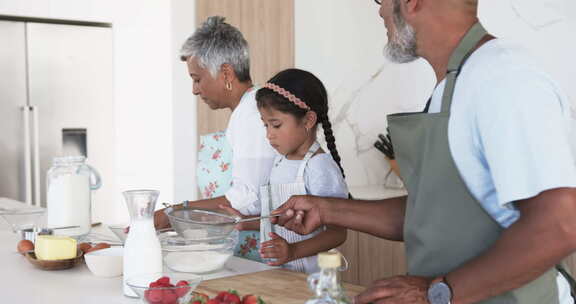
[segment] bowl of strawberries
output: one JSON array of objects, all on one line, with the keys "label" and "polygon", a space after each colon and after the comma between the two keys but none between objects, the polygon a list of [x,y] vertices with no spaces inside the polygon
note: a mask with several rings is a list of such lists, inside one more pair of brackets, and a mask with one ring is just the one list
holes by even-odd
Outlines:
[{"label": "bowl of strawberries", "polygon": [[187,304],[191,301],[193,291],[202,280],[202,277],[195,275],[183,273],[153,273],[141,275],[127,279],[126,283],[138,296],[144,303],[155,304]]}]

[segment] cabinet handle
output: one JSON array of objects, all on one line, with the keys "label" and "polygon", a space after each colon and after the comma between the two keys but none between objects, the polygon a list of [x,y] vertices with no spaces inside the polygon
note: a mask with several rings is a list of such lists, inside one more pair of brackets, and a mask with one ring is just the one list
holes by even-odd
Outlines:
[{"label": "cabinet handle", "polygon": [[23,118],[24,142],[24,157],[25,191],[25,202],[30,205],[32,205],[32,180],[31,167],[32,159],[30,145],[30,118],[29,116],[31,107],[27,106],[22,107]]},{"label": "cabinet handle", "polygon": [[40,164],[39,147],[39,126],[38,121],[39,111],[37,106],[31,106],[32,113],[33,143],[33,149],[34,179],[34,205],[41,207],[41,193],[40,170],[41,162]]}]

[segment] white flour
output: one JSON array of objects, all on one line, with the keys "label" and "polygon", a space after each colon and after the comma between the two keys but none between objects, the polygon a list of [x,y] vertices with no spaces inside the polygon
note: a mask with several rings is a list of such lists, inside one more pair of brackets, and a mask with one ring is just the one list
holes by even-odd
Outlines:
[{"label": "white flour", "polygon": [[206,230],[202,229],[187,229],[182,232],[184,238],[190,240],[201,240],[206,239],[208,235]]},{"label": "white flour", "polygon": [[187,252],[170,252],[165,255],[164,260],[168,267],[175,271],[195,273],[203,273],[215,271],[221,269],[229,258],[232,256],[232,252],[227,253],[210,251],[189,251]]}]

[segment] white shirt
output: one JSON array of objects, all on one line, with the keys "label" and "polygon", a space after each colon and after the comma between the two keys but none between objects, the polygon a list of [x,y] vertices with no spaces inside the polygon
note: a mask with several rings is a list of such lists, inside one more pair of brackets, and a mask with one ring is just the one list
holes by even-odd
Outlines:
[{"label": "white shirt", "polygon": [[[550,77],[529,64],[531,60],[522,50],[497,38],[486,43],[473,53],[465,64],[457,80],[452,104],[448,130],[450,150],[457,168],[469,190],[484,208],[502,227],[507,228],[519,218],[520,214],[515,205],[516,201],[534,197],[543,191],[560,187],[576,187],[575,138],[574,134],[575,116],[569,100]],[[442,95],[445,85],[445,79],[435,89],[429,111],[435,113],[440,112]],[[569,287],[564,279],[558,276],[560,303],[572,303]]]},{"label": "white shirt", "polygon": [[269,143],[266,137],[266,132],[259,112],[257,108],[255,97],[257,87],[253,89],[245,93],[239,104],[232,113],[226,131],[226,138],[231,146],[233,155],[232,160],[232,175],[233,183],[230,189],[226,192],[225,196],[234,208],[247,215],[255,215],[260,213],[259,195],[259,187],[268,183],[270,173],[276,153]]}]

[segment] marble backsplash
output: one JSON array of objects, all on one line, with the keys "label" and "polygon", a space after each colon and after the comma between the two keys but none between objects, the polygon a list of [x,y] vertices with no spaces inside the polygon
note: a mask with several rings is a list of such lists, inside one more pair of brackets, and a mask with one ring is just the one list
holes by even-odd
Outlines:
[{"label": "marble backsplash", "polygon": [[[405,193],[402,182],[391,170],[383,154],[373,146],[378,134],[386,132],[386,116],[391,113],[421,111],[435,86],[435,80],[432,70],[428,64],[421,60],[408,64],[393,64],[385,60],[382,54],[371,53],[369,60],[359,57],[366,52],[360,48],[355,55],[353,46],[340,54],[334,54],[341,57],[339,68],[344,72],[336,78],[333,71],[333,67],[320,63],[320,54],[315,55],[313,49],[307,49],[297,54],[296,62],[302,62],[301,67],[315,72],[325,82],[330,95],[330,116],[337,145],[351,193],[358,198],[372,199],[397,196]],[[572,81],[566,69],[566,62],[558,57],[576,50],[576,42],[567,40],[576,21],[575,6],[564,0],[509,0],[507,1],[481,1],[479,11],[480,19],[489,31],[499,37],[516,41],[526,46],[535,56],[539,62],[566,90],[570,97],[576,97],[576,90],[566,85]],[[385,29],[358,19],[355,24],[332,23],[334,30],[353,31],[349,26],[356,27],[358,32],[365,32],[367,38],[362,42],[355,38],[355,43],[361,43],[366,47],[378,47]],[[303,54],[306,58],[299,59],[298,54]],[[335,1],[335,5],[346,5]],[[315,5],[307,1],[308,6]],[[313,31],[306,35],[314,35]]]}]

